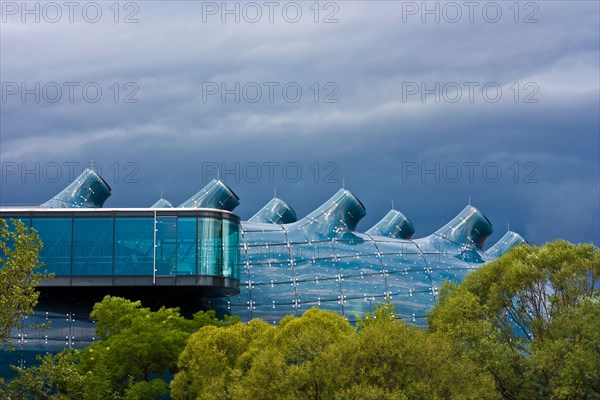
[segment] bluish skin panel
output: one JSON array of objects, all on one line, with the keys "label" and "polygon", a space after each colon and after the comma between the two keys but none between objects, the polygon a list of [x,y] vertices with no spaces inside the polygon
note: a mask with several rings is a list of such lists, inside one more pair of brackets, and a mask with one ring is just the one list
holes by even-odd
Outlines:
[{"label": "bluish skin panel", "polygon": [[282,200],[278,198],[273,198],[247,221],[259,222],[273,224],[284,224],[296,222],[297,218],[295,211],[286,203]]},{"label": "bluish skin panel", "polygon": [[[259,317],[272,324],[289,315],[299,315],[314,306],[340,313],[353,323],[387,299],[394,305],[397,316],[407,322],[423,327],[426,314],[435,304],[439,289],[445,281],[460,282],[470,272],[505,253],[510,247],[524,242],[524,238],[511,231],[485,253],[482,248],[483,242],[492,231],[490,222],[475,207],[467,206],[452,220],[431,235],[411,240],[413,229],[411,221],[394,209],[366,233],[355,232],[357,223],[366,213],[363,204],[347,190],[341,189],[313,212],[298,221],[288,211],[293,209],[279,199],[273,199],[250,220],[241,223],[183,215],[174,217],[160,216],[155,218],[47,217],[23,219],[37,229],[45,244],[42,254],[48,270],[63,276],[94,275],[149,275],[155,261],[157,276],[215,275],[221,277],[239,279],[239,294],[221,298],[206,298],[204,304],[247,321]],[[25,321],[25,328],[14,331],[13,341],[26,359],[25,352],[56,351],[66,347],[83,348],[95,339],[94,326],[84,311],[77,315],[38,311]],[[237,196],[221,181],[213,181],[183,204],[187,207],[208,207],[231,211],[239,203]],[[97,195],[87,199],[79,196],[72,207],[95,201],[95,207],[105,199],[104,182],[87,172],[61,194],[71,195],[88,185]],[[32,329],[31,324],[52,322],[52,328],[46,331]],[[66,246],[61,238],[70,236],[74,242]],[[153,207],[168,207],[170,202],[157,202]]]},{"label": "bluish skin panel", "polygon": [[93,171],[86,168],[69,186],[42,205],[42,207],[57,208],[98,208],[102,207],[107,198],[111,196],[111,190],[107,183],[98,175]]},{"label": "bluish skin panel", "polygon": [[[470,272],[493,258],[481,249],[484,239],[493,231],[489,222],[475,207],[468,206],[454,219],[430,236],[414,240],[398,238],[397,224],[406,218],[400,213],[389,214],[367,234],[353,232],[357,222],[364,214],[363,204],[345,190],[340,190],[327,202],[306,217],[295,223],[279,225],[276,233],[256,222],[242,224],[243,243],[241,281],[252,281],[251,289],[244,292],[247,303],[253,303],[252,317],[279,319],[293,311],[296,316],[313,306],[338,312],[354,322],[361,313],[373,310],[374,306],[389,298],[401,319],[421,325],[427,312],[435,303],[439,288],[446,281],[459,282]],[[274,251],[276,240],[280,240],[281,247]]]}]

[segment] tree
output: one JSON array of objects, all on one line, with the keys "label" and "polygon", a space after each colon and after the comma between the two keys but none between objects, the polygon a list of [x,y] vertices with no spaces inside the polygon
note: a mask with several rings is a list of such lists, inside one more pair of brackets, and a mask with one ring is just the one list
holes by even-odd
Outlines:
[{"label": "tree", "polygon": [[[9,382],[4,398],[11,400],[32,399],[73,399],[78,398],[87,400],[107,398],[110,393],[105,386],[95,385],[94,390],[88,390],[89,393],[95,393],[95,396],[86,395],[85,387],[89,388],[98,381],[90,375],[81,374],[74,361],[77,357],[76,353],[69,349],[55,355],[48,354],[40,358],[38,366],[19,371],[19,377]],[[64,396],[68,392],[68,397]]]},{"label": "tree", "polygon": [[448,336],[459,350],[493,376],[498,390],[506,399],[539,399],[543,398],[572,399],[600,398],[600,304],[597,287],[600,275],[600,249],[588,244],[574,245],[561,240],[538,247],[523,245],[511,249],[508,253],[467,276],[460,286],[447,284],[442,288],[438,302],[427,318],[431,330]]},{"label": "tree", "polygon": [[329,380],[337,399],[433,399],[437,398],[452,399],[497,399],[492,378],[489,374],[482,373],[473,362],[462,357],[449,340],[440,334],[425,332],[419,328],[407,324],[394,318],[394,305],[386,301],[359,321],[357,333],[350,338],[331,347],[323,357],[325,369],[321,372],[330,376]]},{"label": "tree", "polygon": [[491,375],[480,371],[473,362],[462,357],[444,335],[428,333],[393,319],[393,305],[385,303],[363,318],[359,328],[353,329],[345,318],[333,312],[312,308],[297,319],[288,315],[275,327],[258,320],[225,328],[205,327],[192,336],[179,360],[180,369],[171,385],[173,398],[178,400],[207,399],[234,399],[238,400],[271,399],[383,399],[394,400],[444,398],[451,399],[498,399]]},{"label": "tree", "polygon": [[249,360],[256,348],[250,350],[250,346],[257,346],[261,343],[265,344],[270,340],[264,338],[272,336],[273,328],[263,321],[259,320],[254,320],[247,324],[239,323],[223,327],[219,327],[211,325],[203,327],[197,332],[193,334],[180,356],[178,364],[179,370],[171,384],[172,389],[171,393],[174,399],[239,399],[239,391],[235,387],[242,372],[248,368]]},{"label": "tree", "polygon": [[40,365],[19,371],[19,376],[8,384],[8,397],[15,399],[28,398],[61,400],[68,399],[96,400],[109,398],[120,399],[147,399],[160,398],[168,392],[167,378],[177,371],[177,361],[191,334],[203,326],[226,326],[239,320],[233,319],[219,321],[213,311],[196,313],[191,321],[182,317],[177,308],[161,308],[155,312],[143,307],[139,301],[134,302],[116,297],[106,296],[102,302],[96,304],[90,316],[96,321],[97,334],[101,338],[84,350],[66,350],[55,355],[47,355],[40,360]]},{"label": "tree", "polygon": [[248,369],[243,384],[244,396],[239,398],[251,399],[255,398],[272,399],[331,399],[335,389],[330,382],[332,372],[337,373],[323,356],[327,350],[338,343],[343,342],[356,333],[345,318],[334,312],[322,310],[313,307],[298,318],[288,316],[282,319],[276,328],[271,340],[267,343],[259,343],[261,351],[256,351]]},{"label": "tree", "polygon": [[311,308],[298,319],[291,316],[286,317],[276,326],[271,326],[262,320],[253,320],[248,325],[240,324],[224,328],[205,327],[193,335],[181,356],[179,362],[180,371],[171,384],[173,399],[299,399],[303,398],[316,399],[331,398],[326,394],[328,389],[320,373],[323,368],[321,357],[325,349],[345,336],[351,335],[354,331],[347,321],[337,313]]},{"label": "tree", "polygon": [[26,227],[21,220],[11,220],[10,224],[0,218],[0,348],[10,342],[10,334],[12,329],[19,326],[23,317],[33,312],[33,308],[37,303],[39,293],[35,290],[41,279],[48,276],[37,270],[43,266],[39,261],[39,253],[42,247],[42,243],[35,231]]}]

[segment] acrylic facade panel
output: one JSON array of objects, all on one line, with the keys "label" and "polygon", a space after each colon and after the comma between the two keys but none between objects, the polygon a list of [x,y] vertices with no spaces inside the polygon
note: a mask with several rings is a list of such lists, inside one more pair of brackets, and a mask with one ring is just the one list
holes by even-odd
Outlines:
[{"label": "acrylic facade panel", "polygon": [[[45,349],[56,347],[63,347],[82,348],[96,340],[94,324],[91,324],[86,315],[76,315],[72,313],[40,312],[39,311],[26,317],[22,326],[16,333],[17,340],[15,344],[18,350],[20,346],[41,351]],[[44,325],[53,328],[51,329],[39,328]]]},{"label": "acrylic facade panel", "polygon": [[247,220],[251,221],[274,224],[287,224],[298,221],[296,213],[289,205],[279,198],[273,198],[254,215]]},{"label": "acrylic facade panel", "polygon": [[296,263],[294,269],[296,276],[298,300],[303,303],[313,302],[334,301],[338,301],[341,297],[340,274],[337,260],[332,259],[323,259],[319,260],[309,260]]},{"label": "acrylic facade panel", "polygon": [[365,257],[358,259],[341,259],[338,264],[342,281],[342,288],[344,296],[353,298],[372,297],[385,296],[388,291],[387,277],[382,269],[378,259],[374,257]]},{"label": "acrylic facade panel", "polygon": [[214,179],[197,193],[179,206],[181,208],[210,208],[226,210],[230,211],[239,205],[239,198],[223,181]]},{"label": "acrylic facade panel", "polygon": [[[388,299],[395,305],[398,316],[421,325],[428,310],[434,305],[439,288],[445,280],[460,281],[470,271],[484,263],[489,257],[482,252],[479,246],[490,231],[489,222],[479,211],[469,206],[442,229],[431,236],[414,241],[398,238],[399,229],[384,229],[386,236],[362,234],[352,231],[363,212],[362,203],[341,190],[329,202],[298,222],[279,225],[253,222],[242,223],[242,281],[252,282],[233,302],[241,307],[244,301],[252,305],[249,313],[236,314],[244,319],[251,317],[280,318],[291,313],[298,315],[312,306],[339,312],[351,320]],[[350,212],[343,212],[345,206]]]},{"label": "acrylic facade panel", "polygon": [[[387,299],[393,303],[397,317],[424,326],[426,313],[435,304],[439,289],[445,281],[460,282],[471,271],[506,252],[511,246],[525,242],[517,233],[509,232],[487,252],[482,251],[483,240],[491,233],[491,224],[478,210],[469,205],[448,223],[429,236],[411,240],[414,229],[411,222],[399,211],[393,210],[365,233],[356,232],[357,224],[366,213],[364,205],[349,191],[341,189],[313,212],[297,221],[292,209],[280,199],[274,199],[248,221],[240,224],[238,216],[224,210],[232,210],[240,203],[236,194],[221,181],[214,180],[178,208],[170,208],[171,204],[163,199],[148,209],[121,209],[109,210],[98,208],[111,193],[103,181],[88,171],[43,207],[75,207],[70,209],[45,208],[10,212],[0,209],[0,218],[20,218],[37,229],[45,245],[41,259],[59,277],[100,277],[103,285],[121,279],[121,285],[159,285],[162,290],[178,284],[197,286],[200,282],[215,282],[216,290],[198,291],[203,306],[240,317],[244,322],[257,317],[274,324],[288,314],[299,315],[313,306],[340,313],[353,322]],[[29,343],[36,352],[49,344],[65,341],[62,346],[76,347],[94,339],[92,324],[71,315],[53,316],[54,328],[45,337],[27,330],[14,337],[22,347]],[[93,285],[94,279],[78,279],[86,285]],[[221,279],[206,280],[207,275]],[[32,319],[44,320],[37,314]]]},{"label": "acrylic facade panel", "polygon": [[42,205],[42,207],[55,208],[98,208],[102,207],[107,198],[111,195],[111,189],[104,179],[91,169],[86,168],[79,177],[76,178],[69,186]]},{"label": "acrylic facade panel", "polygon": [[270,244],[257,244],[249,245],[245,248],[245,252],[252,260],[254,264],[275,264],[284,262],[288,263],[290,259],[289,247],[285,244]]},{"label": "acrylic facade panel", "polygon": [[377,223],[373,227],[366,231],[367,234],[375,236],[379,236],[403,239],[410,239],[415,232],[412,222],[400,212],[396,210],[390,210],[386,216],[385,216]]}]

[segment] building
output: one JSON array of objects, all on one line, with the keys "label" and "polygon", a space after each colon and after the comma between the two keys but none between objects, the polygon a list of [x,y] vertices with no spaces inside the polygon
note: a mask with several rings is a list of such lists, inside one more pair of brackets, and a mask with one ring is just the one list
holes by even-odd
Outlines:
[{"label": "building", "polygon": [[[211,308],[249,320],[258,317],[274,324],[287,314],[299,315],[313,306],[338,312],[352,321],[387,298],[394,304],[399,318],[422,326],[427,311],[434,305],[440,285],[447,280],[458,282],[469,272],[505,253],[512,246],[525,241],[517,233],[509,232],[487,251],[483,251],[484,240],[492,233],[492,225],[480,211],[469,205],[448,223],[429,236],[412,240],[415,230],[410,220],[397,210],[392,210],[380,221],[364,233],[356,232],[357,223],[367,214],[364,205],[349,190],[341,189],[309,215],[299,219],[293,209],[281,199],[275,197],[246,222],[232,212],[239,203],[239,197],[222,181],[214,180],[177,208],[163,198],[147,209],[115,209],[102,207],[111,192],[109,185],[93,171],[87,169],[73,183],[38,208],[0,208],[0,218],[18,218],[37,230],[44,244],[41,256],[47,270],[55,274],[54,279],[42,282],[40,304],[23,329],[14,333],[14,343],[18,349],[7,363],[25,363],[37,353],[72,347],[85,347],[95,339],[94,324],[87,318],[92,305],[106,294],[142,299],[145,305],[175,305],[190,310]],[[52,323],[49,331],[33,330],[28,325],[47,321]]]}]

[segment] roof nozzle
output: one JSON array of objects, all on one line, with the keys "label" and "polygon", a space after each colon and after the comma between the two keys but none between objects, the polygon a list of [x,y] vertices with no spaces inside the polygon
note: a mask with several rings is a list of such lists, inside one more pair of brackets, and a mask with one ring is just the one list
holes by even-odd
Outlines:
[{"label": "roof nozzle", "polygon": [[213,208],[231,211],[239,205],[239,197],[221,180],[214,179],[193,196],[180,205],[179,208]]},{"label": "roof nozzle", "polygon": [[409,240],[415,232],[414,226],[410,220],[399,211],[392,209],[378,222],[366,232],[366,234],[379,236],[383,236]]},{"label": "roof nozzle", "polygon": [[284,201],[276,197],[274,197],[253,216],[247,221],[256,222],[260,222],[272,224],[286,224],[296,222],[297,218],[296,212]]},{"label": "roof nozzle", "polygon": [[41,205],[41,207],[60,208],[101,208],[106,200],[111,194],[111,188],[101,176],[91,169],[86,168],[73,182],[51,199]]},{"label": "roof nozzle", "polygon": [[508,252],[510,248],[523,243],[527,243],[523,237],[517,233],[512,231],[507,231],[502,238],[498,241],[485,252],[491,257],[497,258]]},{"label": "roof nozzle", "polygon": [[358,223],[366,214],[366,210],[362,202],[349,191],[345,189],[341,189],[318,208],[296,223],[302,227],[307,236],[314,236],[319,237],[324,236],[331,238],[337,233],[341,232],[354,231]]},{"label": "roof nozzle", "polygon": [[174,208],[173,204],[167,200],[162,198],[161,198],[155,202],[150,208]]},{"label": "roof nozzle", "polygon": [[486,238],[494,231],[489,220],[478,210],[475,207],[468,205],[453,219],[444,226],[435,232],[436,235],[456,243],[466,245],[471,245],[478,249],[482,248]]}]

